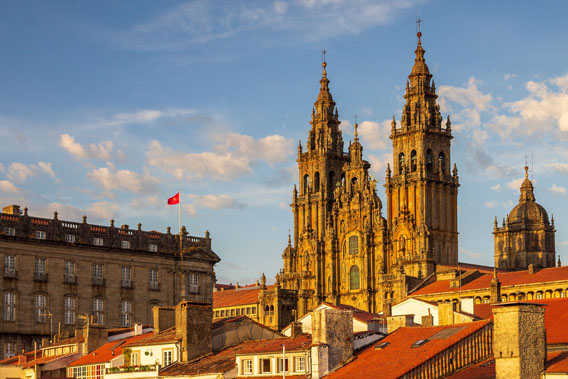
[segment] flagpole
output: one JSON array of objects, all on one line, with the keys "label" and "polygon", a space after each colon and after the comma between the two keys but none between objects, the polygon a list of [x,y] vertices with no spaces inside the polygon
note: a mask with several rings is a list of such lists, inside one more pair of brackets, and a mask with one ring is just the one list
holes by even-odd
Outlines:
[{"label": "flagpole", "polygon": [[182,238],[181,219],[181,189],[178,193],[179,199],[178,205],[179,215],[179,253],[181,257],[182,251]]}]

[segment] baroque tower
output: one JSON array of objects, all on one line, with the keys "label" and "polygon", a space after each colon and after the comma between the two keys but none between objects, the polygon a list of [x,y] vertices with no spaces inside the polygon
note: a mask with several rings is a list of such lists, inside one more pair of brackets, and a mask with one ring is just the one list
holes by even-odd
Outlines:
[{"label": "baroque tower", "polygon": [[452,171],[450,148],[452,136],[449,115],[444,127],[438,105],[435,84],[424,58],[425,51],[421,44],[421,34],[419,31],[415,62],[406,84],[405,101],[399,126],[393,118],[390,138],[393,145],[393,172],[388,166],[385,185],[387,198],[387,221],[391,240],[386,266],[388,271],[403,266],[405,274],[420,278],[429,275],[435,268],[435,263],[453,265],[458,263],[457,200],[459,183],[455,163]]}]

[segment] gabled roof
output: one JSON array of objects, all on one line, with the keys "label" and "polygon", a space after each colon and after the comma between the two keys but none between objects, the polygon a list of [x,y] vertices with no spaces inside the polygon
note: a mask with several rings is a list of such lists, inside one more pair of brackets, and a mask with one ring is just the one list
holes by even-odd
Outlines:
[{"label": "gabled roof", "polygon": [[491,357],[485,360],[474,365],[468,367],[450,376],[451,379],[496,379],[495,361],[492,355]]},{"label": "gabled roof", "polygon": [[[488,325],[491,321],[477,321],[469,323],[430,327],[401,327],[377,343],[357,354],[354,360],[343,367],[330,374],[325,378],[343,378],[374,379],[380,376],[383,379],[398,378],[432,358],[466,337]],[[375,346],[380,343],[390,343],[385,348],[375,350]],[[419,340],[429,340],[416,348],[411,346]]]},{"label": "gabled roof", "polygon": [[312,338],[311,335],[303,334],[294,338],[287,337],[262,340],[250,340],[242,343],[243,347],[238,354],[244,354],[248,355],[257,354],[262,354],[282,352],[283,346],[285,347],[286,351],[303,351],[311,349]]},{"label": "gabled roof", "polygon": [[[566,325],[568,325],[568,298],[557,298],[553,299],[547,299],[529,300],[530,303],[542,304],[545,305],[545,323],[547,344],[568,344],[568,334],[566,331]],[[474,304],[474,311],[477,317],[487,319],[493,319],[493,314],[491,308],[493,304]]]},{"label": "gabled roof", "polygon": [[[258,295],[262,287],[256,285],[252,287],[241,287],[234,289],[219,291],[213,291],[213,306],[214,308],[257,304],[259,300],[258,299]],[[273,287],[273,285],[267,286],[267,290]]]},{"label": "gabled roof", "polygon": [[103,363],[108,362],[114,358],[121,355],[123,349],[127,343],[139,340],[146,337],[151,333],[147,333],[120,340],[113,341],[105,344],[100,347],[92,352],[70,363],[68,366],[76,366],[89,365],[99,363]]},{"label": "gabled roof", "polygon": [[381,315],[361,310],[361,309],[348,305],[342,304],[336,305],[326,302],[322,302],[316,309],[320,308],[323,304],[331,308],[341,310],[349,310],[353,311],[353,318],[365,323],[368,323],[374,321],[381,321],[384,319]]},{"label": "gabled roof", "polygon": [[157,345],[161,344],[174,343],[182,339],[177,337],[176,336],[176,331],[175,327],[170,327],[156,334],[154,333],[150,333],[144,334],[144,338],[134,339],[136,340],[131,340],[125,343],[124,347],[136,346]]},{"label": "gabled roof", "polygon": [[[568,266],[558,267],[544,268],[537,271],[530,275],[528,270],[511,272],[506,272],[498,273],[498,278],[501,284],[501,288],[514,285],[529,284],[558,281],[568,281]],[[444,280],[435,282],[425,286],[411,293],[410,296],[433,294],[447,292],[454,292],[481,289],[489,289],[493,275],[491,274],[486,274],[460,287],[451,288],[450,285],[451,280]]]}]

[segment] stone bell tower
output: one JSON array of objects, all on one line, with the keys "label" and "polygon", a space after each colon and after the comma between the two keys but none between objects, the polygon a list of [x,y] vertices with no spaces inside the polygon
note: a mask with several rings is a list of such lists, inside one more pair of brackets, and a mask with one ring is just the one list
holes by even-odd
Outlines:
[{"label": "stone bell tower", "polygon": [[435,264],[458,264],[457,197],[459,183],[455,163],[452,171],[450,146],[452,137],[450,119],[443,127],[434,81],[424,58],[425,51],[421,44],[421,35],[419,31],[415,62],[406,84],[405,102],[399,126],[393,117],[391,133],[393,148],[393,171],[388,166],[385,185],[387,198],[387,220],[390,233],[390,244],[386,269],[391,271],[402,266],[406,274],[416,277],[424,277],[435,269]]}]

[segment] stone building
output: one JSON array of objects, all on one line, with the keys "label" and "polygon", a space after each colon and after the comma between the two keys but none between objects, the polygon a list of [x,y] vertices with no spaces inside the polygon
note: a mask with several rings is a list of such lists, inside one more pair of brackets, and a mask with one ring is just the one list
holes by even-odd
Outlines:
[{"label": "stone building", "polygon": [[495,217],[494,228],[494,247],[495,267],[516,270],[524,270],[531,264],[538,267],[555,267],[555,238],[554,217],[549,221],[548,214],[542,206],[535,202],[534,189],[532,182],[528,179],[528,167],[525,165],[525,178],[521,186],[519,202],[504,220],[500,228]]},{"label": "stone building", "polygon": [[0,293],[2,297],[0,331],[0,356],[8,357],[33,348],[33,341],[41,341],[42,336],[50,338],[57,333],[63,336],[71,333],[89,317],[93,324],[113,328],[132,325],[136,322],[146,324],[152,323],[152,306],[172,306],[183,300],[212,304],[212,290],[215,280],[213,265],[221,260],[211,249],[211,241],[208,231],[203,238],[191,236],[182,227],[181,255],[179,237],[169,232],[143,231],[140,223],[135,230],[126,225],[115,227],[112,219],[110,226],[88,224],[86,215],[81,223],[59,220],[56,211],[52,219],[30,217],[26,208],[22,213],[17,205],[4,208],[0,216],[0,259],[2,263]]},{"label": "stone building", "polygon": [[434,82],[425,61],[419,32],[414,65],[407,81],[404,106],[399,126],[393,118],[391,136],[393,147],[394,173],[388,167],[385,186],[387,202],[386,217],[382,213],[382,203],[377,194],[376,181],[369,176],[370,163],[363,159],[363,148],[358,138],[356,122],[354,139],[345,153],[338,112],[330,91],[325,61],[318,96],[313,108],[306,147],[298,146],[299,189],[294,186],[292,204],[294,234],[283,254],[284,267],[281,276],[283,288],[298,290],[298,315],[302,316],[322,302],[351,305],[370,312],[377,312],[385,305],[403,300],[409,288],[435,271],[436,264],[457,265],[457,192],[459,185],[456,166],[452,170],[450,146],[452,136],[449,118],[443,126]]}]

